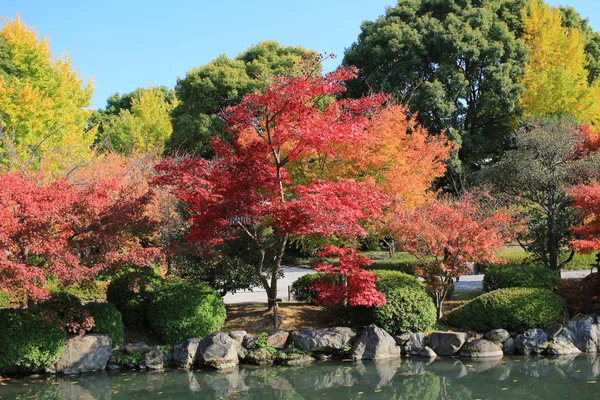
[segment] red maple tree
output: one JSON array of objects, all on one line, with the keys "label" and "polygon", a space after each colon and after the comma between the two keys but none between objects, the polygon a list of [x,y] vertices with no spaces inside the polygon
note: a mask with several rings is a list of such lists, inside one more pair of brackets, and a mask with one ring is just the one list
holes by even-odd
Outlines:
[{"label": "red maple tree", "polygon": [[155,227],[154,222],[145,215],[145,208],[151,199],[151,193],[134,195],[120,187],[118,181],[101,180],[77,187],[63,179],[44,184],[16,173],[0,174],[0,245],[3,250],[0,254],[0,289],[32,301],[42,300],[50,294],[44,287],[48,278],[57,279],[59,286],[90,281],[98,272],[123,266],[149,265],[160,256],[160,251],[154,247],[142,245],[141,236]]},{"label": "red maple tree", "polygon": [[504,262],[495,256],[503,244],[513,239],[519,228],[509,214],[503,211],[489,211],[477,206],[473,197],[468,195],[458,200],[446,199],[438,199],[416,210],[404,210],[400,211],[391,225],[403,249],[416,257],[419,263],[418,273],[425,281],[434,298],[438,314],[438,320],[442,315],[443,303],[451,289],[455,279],[470,272],[465,263],[472,262]]},{"label": "red maple tree", "polygon": [[[369,116],[381,109],[386,97],[378,95],[357,99],[335,100],[335,96],[345,91],[343,82],[356,76],[355,68],[343,68],[323,76],[278,77],[265,93],[246,95],[239,105],[228,108],[224,116],[232,139],[230,145],[214,138],[212,145],[216,157],[212,161],[193,159],[175,161],[167,159],[156,167],[162,175],[153,181],[157,184],[170,186],[174,194],[187,205],[192,226],[188,239],[214,245],[229,239],[234,230],[242,231],[255,242],[260,261],[256,264],[256,271],[267,293],[269,307],[274,311],[275,325],[279,323],[277,312],[277,280],[289,235],[305,235],[312,234],[353,236],[367,234],[359,222],[378,216],[387,199],[374,185],[349,179],[294,182],[286,168],[290,162],[305,155],[325,152],[334,157],[336,145],[362,139],[369,122]],[[275,253],[268,268],[265,258],[268,250]]]},{"label": "red maple tree", "polygon": [[572,207],[579,211],[581,220],[584,224],[581,226],[576,226],[571,228],[572,232],[579,237],[571,241],[571,247],[578,252],[589,253],[600,249],[600,183],[594,182],[588,185],[583,185],[575,187],[570,190],[570,194],[573,201]]},{"label": "red maple tree", "polygon": [[323,251],[319,253],[319,257],[339,256],[339,262],[335,264],[329,264],[319,263],[314,266],[315,270],[337,278],[336,281],[320,281],[314,284],[312,288],[317,294],[317,304],[327,306],[333,306],[340,303],[351,306],[381,306],[386,303],[385,296],[376,290],[376,275],[362,267],[372,265],[372,260],[365,256],[357,253],[355,248],[341,248],[329,245],[323,247]]}]

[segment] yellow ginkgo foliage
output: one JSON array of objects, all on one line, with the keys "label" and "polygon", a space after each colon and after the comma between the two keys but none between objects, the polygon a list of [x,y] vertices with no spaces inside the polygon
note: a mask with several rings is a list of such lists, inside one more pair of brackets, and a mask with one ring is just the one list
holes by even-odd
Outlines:
[{"label": "yellow ginkgo foliage", "polygon": [[597,82],[589,86],[583,37],[578,29],[562,27],[561,13],[558,8],[552,8],[540,0],[531,0],[529,6],[523,13],[524,40],[528,51],[528,57],[521,82],[524,88],[520,103],[525,117],[568,116],[582,122],[589,122],[595,125],[600,121],[600,103],[596,101],[600,92]]},{"label": "yellow ginkgo foliage", "polygon": [[48,38],[40,38],[35,28],[28,26],[17,16],[14,20],[2,19],[2,28],[0,32],[8,45],[9,57],[15,67],[14,74],[0,76],[0,153],[2,170],[30,170],[42,167],[54,174],[60,174],[84,162],[89,158],[95,134],[92,130],[86,131],[87,121],[90,112],[89,107],[93,89],[91,81],[84,82],[81,76],[72,68],[70,59],[65,55],[59,58],[54,57],[49,47]]}]

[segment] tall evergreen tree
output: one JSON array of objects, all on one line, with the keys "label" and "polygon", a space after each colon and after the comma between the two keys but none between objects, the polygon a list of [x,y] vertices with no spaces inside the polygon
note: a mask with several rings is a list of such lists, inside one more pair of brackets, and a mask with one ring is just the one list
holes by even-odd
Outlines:
[{"label": "tall evergreen tree", "polygon": [[[212,150],[210,146],[210,139],[215,136],[226,139],[225,124],[220,114],[229,106],[238,104],[245,94],[263,91],[272,81],[274,75],[294,75],[300,73],[303,57],[316,54],[301,47],[285,47],[274,41],[266,41],[250,48],[233,59],[223,55],[205,65],[193,69],[187,73],[185,78],[179,79],[175,88],[179,102],[173,113],[173,133],[167,145],[167,152],[193,154],[204,157],[210,157]],[[316,72],[320,72],[320,63],[314,67]]]},{"label": "tall evergreen tree", "polygon": [[459,157],[476,168],[501,154],[504,143],[514,128],[518,113],[518,101],[522,88],[518,81],[525,61],[525,47],[517,38],[521,25],[521,12],[526,0],[400,0],[396,7],[387,8],[385,15],[374,21],[363,22],[358,40],[347,49],[343,63],[359,67],[362,71],[358,79],[348,84],[351,95],[358,96],[372,90],[391,93],[408,105],[413,112],[417,112],[419,121],[433,133],[446,131],[463,142]]}]

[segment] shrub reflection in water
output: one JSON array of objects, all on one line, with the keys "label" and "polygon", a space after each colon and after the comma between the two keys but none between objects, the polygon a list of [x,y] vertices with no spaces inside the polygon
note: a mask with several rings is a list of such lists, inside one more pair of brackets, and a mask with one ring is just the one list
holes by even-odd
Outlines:
[{"label": "shrub reflection in water", "polygon": [[168,370],[160,372],[97,373],[77,376],[24,378],[4,380],[0,389],[0,399],[24,398],[53,399],[147,399],[159,397],[165,399],[211,399],[218,398],[261,399],[310,399],[321,398],[344,399],[465,399],[487,398],[510,399],[597,399],[600,392],[600,383],[595,383],[600,374],[600,356],[582,356],[551,359],[511,358],[473,362],[460,359],[441,359],[431,362],[417,359],[389,360],[376,362],[348,363],[335,362],[315,363],[306,367],[276,367],[260,368],[242,367],[226,372]]}]

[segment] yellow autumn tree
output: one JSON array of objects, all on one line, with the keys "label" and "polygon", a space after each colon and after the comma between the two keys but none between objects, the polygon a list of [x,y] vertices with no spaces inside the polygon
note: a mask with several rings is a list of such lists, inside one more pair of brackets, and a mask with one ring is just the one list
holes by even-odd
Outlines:
[{"label": "yellow autumn tree", "polygon": [[523,39],[528,49],[528,57],[521,82],[524,88],[520,103],[525,117],[570,116],[579,121],[597,124],[600,120],[600,104],[597,100],[600,93],[597,82],[589,85],[583,37],[577,28],[563,28],[560,10],[549,6],[540,0],[531,0],[528,8],[523,11],[523,24],[524,32]]},{"label": "yellow autumn tree", "polygon": [[170,138],[173,131],[171,121],[170,113],[177,104],[175,99],[170,102],[165,98],[165,94],[159,88],[151,87],[147,89],[138,89],[137,96],[133,97],[130,109],[123,109],[115,116],[103,123],[103,135],[110,143],[112,149],[122,154],[135,154],[158,155],[162,154],[166,140]]},{"label": "yellow autumn tree", "polygon": [[1,170],[28,170],[42,168],[56,175],[60,174],[88,160],[95,135],[94,131],[86,130],[89,107],[93,89],[91,80],[84,81],[78,72],[72,68],[71,61],[66,54],[56,59],[49,47],[49,39],[40,37],[36,29],[27,25],[17,16],[14,20],[2,19],[2,28],[0,32],[8,47],[8,55],[14,67],[14,73],[10,74],[0,75],[0,140]]}]

